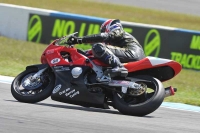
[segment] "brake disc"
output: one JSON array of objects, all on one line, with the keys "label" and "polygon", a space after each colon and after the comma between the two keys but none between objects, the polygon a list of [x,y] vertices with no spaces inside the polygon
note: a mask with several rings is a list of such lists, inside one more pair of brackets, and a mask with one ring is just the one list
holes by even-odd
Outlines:
[{"label": "brake disc", "polygon": [[41,86],[42,86],[41,78],[40,77],[33,80],[32,77],[34,74],[35,73],[31,73],[27,75],[22,79],[22,87],[28,90],[33,90],[39,88]]}]

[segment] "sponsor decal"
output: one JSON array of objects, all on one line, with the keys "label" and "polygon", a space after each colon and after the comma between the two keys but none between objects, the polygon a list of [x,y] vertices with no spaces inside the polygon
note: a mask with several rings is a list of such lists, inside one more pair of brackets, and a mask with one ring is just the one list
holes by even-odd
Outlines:
[{"label": "sponsor decal", "polygon": [[200,50],[200,36],[198,36],[194,35],[192,38],[190,46],[190,49],[199,50]]},{"label": "sponsor decal", "polygon": [[[189,46],[184,48],[187,49],[188,53],[183,52],[179,51],[169,53],[171,54],[171,59],[176,61],[180,63],[181,64],[183,68],[198,70],[200,70],[200,54],[198,53],[200,49],[200,36],[194,35],[193,35]],[[184,46],[186,45],[184,44],[183,44]]]},{"label": "sponsor decal", "polygon": [[159,33],[158,30],[154,29],[153,29],[149,31],[146,36],[144,43],[144,51],[147,56],[151,55],[152,56],[158,57],[160,52],[161,38]]},{"label": "sponsor decal", "polygon": [[75,92],[75,89],[74,89],[69,92],[65,94],[65,96],[69,96]]},{"label": "sponsor decal", "polygon": [[74,88],[73,90],[72,90],[64,95],[71,98],[72,98],[79,94],[80,94],[80,92],[75,90]]},{"label": "sponsor decal", "polygon": [[[80,22],[76,20],[73,20],[69,19],[71,20],[65,19],[67,20],[59,19],[55,19],[53,18],[51,19],[53,23],[53,27],[51,27],[52,31],[51,32],[51,38],[59,38],[75,32],[76,31],[78,32],[78,36],[82,36],[87,35],[95,34],[99,33],[100,25],[101,24],[90,23],[92,22],[86,23],[84,22],[80,23]],[[49,41],[52,42],[52,40]]]},{"label": "sponsor decal", "polygon": [[77,91],[71,95],[70,94],[70,98],[72,98],[80,93],[78,92],[80,91]]},{"label": "sponsor decal", "polygon": [[40,42],[42,34],[42,23],[41,19],[39,15],[34,15],[30,17],[28,24],[28,33],[27,38],[28,36],[28,41]]},{"label": "sponsor decal", "polygon": [[54,67],[55,71],[66,71],[70,70],[70,68],[65,66],[56,66]]},{"label": "sponsor decal", "polygon": [[46,54],[53,54],[54,53],[54,49],[50,50],[48,50],[47,49]]},{"label": "sponsor decal", "polygon": [[177,52],[171,52],[171,59],[176,61],[178,62],[185,68],[200,70],[200,55],[196,55],[183,53]]},{"label": "sponsor decal", "polygon": [[66,93],[71,90],[69,89],[71,88],[68,88],[64,90],[60,92],[59,91],[59,95],[61,95]]},{"label": "sponsor decal", "polygon": [[60,58],[55,58],[51,60],[51,64],[56,64],[60,62]]},{"label": "sponsor decal", "polygon": [[57,93],[61,88],[61,84],[60,84],[56,86],[53,91],[53,94]]}]

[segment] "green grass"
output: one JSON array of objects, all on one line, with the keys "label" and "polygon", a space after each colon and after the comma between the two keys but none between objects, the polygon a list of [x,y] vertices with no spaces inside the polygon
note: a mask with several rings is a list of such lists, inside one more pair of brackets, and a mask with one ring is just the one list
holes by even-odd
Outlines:
[{"label": "green grass", "polygon": [[177,93],[173,96],[166,98],[165,101],[173,102],[177,102],[189,104],[196,105],[200,106],[200,85],[199,81],[200,77],[200,72],[198,71],[189,70],[183,69],[180,74],[179,74],[174,78],[168,81],[164,82],[164,86],[166,87],[169,86],[173,86],[173,87],[178,89]]},{"label": "green grass", "polygon": [[4,37],[0,37],[0,48],[1,46],[0,55],[0,74],[2,75],[15,76],[21,71],[25,69],[25,66],[33,64],[40,63],[40,56],[46,46],[46,45],[37,44],[29,42],[23,41],[18,41],[13,39],[9,39]]},{"label": "green grass", "polygon": [[[136,22],[140,23],[161,25],[180,28],[195,30],[200,30],[200,17],[167,12],[132,7],[115,5],[98,3],[87,0],[88,1],[82,0],[1,0],[2,3],[7,3],[42,8],[72,13],[82,14],[87,15],[100,17],[107,18],[118,18],[124,21]],[[46,45],[10,39],[4,37],[0,37],[0,74],[2,75],[15,76],[19,73],[24,70],[27,65],[36,64],[40,63],[40,58],[41,54],[46,47]],[[175,77],[174,79],[164,82],[165,87],[173,85],[179,89],[175,96],[169,97],[164,100],[166,101],[177,102],[189,104],[196,105],[200,106],[200,84],[198,80],[200,77],[200,72],[195,71],[191,70],[182,70],[180,74]],[[84,48],[84,46],[80,46],[80,48]]]}]

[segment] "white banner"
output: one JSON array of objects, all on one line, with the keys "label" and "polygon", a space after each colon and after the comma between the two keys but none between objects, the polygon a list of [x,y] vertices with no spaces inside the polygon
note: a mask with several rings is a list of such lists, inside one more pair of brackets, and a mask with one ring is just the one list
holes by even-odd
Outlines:
[{"label": "white banner", "polygon": [[48,14],[53,11],[49,10],[46,10],[34,8],[22,6],[13,5],[9,4],[6,4],[0,3],[0,35],[16,39],[22,40],[26,40],[27,36],[28,18],[30,13],[32,13],[44,15],[50,15]]}]

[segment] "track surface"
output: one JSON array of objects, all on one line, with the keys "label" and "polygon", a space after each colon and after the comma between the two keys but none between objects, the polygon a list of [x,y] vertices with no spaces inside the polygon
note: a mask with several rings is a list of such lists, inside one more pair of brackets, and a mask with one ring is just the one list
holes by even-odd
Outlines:
[{"label": "track surface", "polygon": [[161,107],[156,111],[144,117],[139,117],[127,116],[120,114],[117,110],[111,109],[112,110],[107,110],[92,108],[85,108],[80,106],[76,106],[59,102],[53,101],[49,98],[42,102],[35,104],[29,104],[17,102],[12,96],[10,92],[10,84],[1,83],[0,86],[0,133],[42,133],[46,132],[51,133],[55,132],[66,133],[73,132],[80,133],[84,132],[91,133],[124,133],[128,132],[153,133],[190,133],[200,133],[200,127],[199,125],[200,121],[200,113],[170,109]]},{"label": "track surface", "polygon": [[200,0],[94,0],[92,1],[104,2],[108,3],[124,5],[131,6],[139,7],[144,8],[158,10],[173,12],[178,13],[187,14],[191,15],[200,16],[200,7],[199,9],[200,4]]}]

